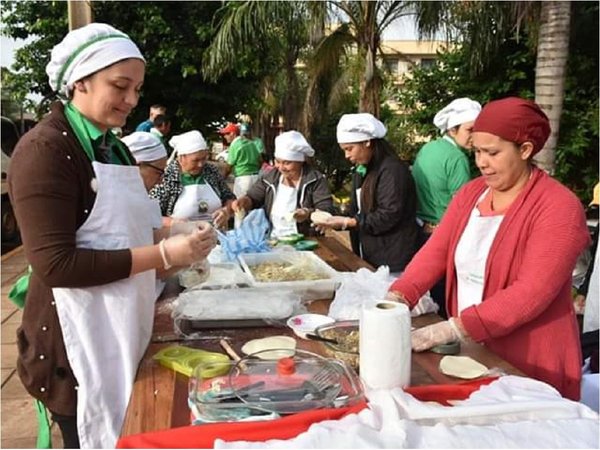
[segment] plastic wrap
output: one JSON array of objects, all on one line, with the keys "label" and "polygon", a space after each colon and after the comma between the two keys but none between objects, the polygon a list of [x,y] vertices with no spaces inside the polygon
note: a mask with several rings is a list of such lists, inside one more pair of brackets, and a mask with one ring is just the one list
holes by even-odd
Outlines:
[{"label": "plastic wrap", "polygon": [[237,321],[260,320],[267,323],[280,323],[283,327],[287,318],[304,311],[299,295],[289,290],[277,290],[261,288],[245,288],[241,289],[201,290],[188,290],[179,295],[172,316],[177,334],[183,335],[187,334],[183,330],[188,329],[191,322],[195,323],[200,327],[209,322],[213,322],[217,324],[222,321]]}]

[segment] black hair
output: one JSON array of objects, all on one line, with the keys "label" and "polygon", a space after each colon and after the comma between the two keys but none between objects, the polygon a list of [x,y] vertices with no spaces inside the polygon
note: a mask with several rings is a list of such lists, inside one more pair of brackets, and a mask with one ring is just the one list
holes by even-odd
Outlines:
[{"label": "black hair", "polygon": [[154,118],[153,123],[154,127],[159,127],[170,123],[170,120],[168,116],[163,114],[160,114]]}]

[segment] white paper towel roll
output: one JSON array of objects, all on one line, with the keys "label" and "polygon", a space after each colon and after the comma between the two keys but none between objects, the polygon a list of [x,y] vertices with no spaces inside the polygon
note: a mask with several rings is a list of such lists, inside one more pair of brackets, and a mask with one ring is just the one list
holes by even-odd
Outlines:
[{"label": "white paper towel roll", "polygon": [[366,387],[370,389],[388,389],[407,386],[410,382],[411,366],[411,342],[410,338],[411,322],[409,309],[405,304],[386,301],[382,301],[363,307],[359,323],[360,337],[359,345],[360,357],[360,375]]}]

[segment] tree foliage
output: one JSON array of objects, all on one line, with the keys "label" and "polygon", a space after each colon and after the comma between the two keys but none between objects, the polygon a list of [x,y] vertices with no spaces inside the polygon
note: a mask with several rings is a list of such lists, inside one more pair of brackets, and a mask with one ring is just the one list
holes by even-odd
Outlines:
[{"label": "tree foliage", "polygon": [[[397,120],[404,126],[408,137],[410,152],[413,156],[422,144],[417,137],[425,141],[439,135],[432,122],[435,113],[452,100],[461,97],[469,97],[483,104],[491,100],[514,95],[530,99],[534,99],[535,73],[535,54],[526,35],[522,35],[518,40],[514,37],[504,40],[487,66],[476,75],[470,69],[472,62],[469,47],[465,46],[439,54],[438,63],[431,69],[414,68],[410,76],[396,94],[396,98],[406,112]],[[598,34],[598,3],[577,2],[574,6],[572,33],[570,47],[570,56],[565,89],[565,102],[560,126],[561,132],[556,153],[556,177],[572,189],[585,201],[590,200],[592,188],[598,179],[598,41],[588,36]]]},{"label": "tree foliage", "polygon": [[[156,103],[165,104],[173,119],[174,131],[197,128],[205,132],[210,131],[205,125],[211,122],[220,121],[224,117],[231,118],[252,103],[260,84],[253,66],[221,78],[218,83],[206,82],[201,75],[201,69],[207,48],[214,35],[213,19],[216,12],[221,6],[219,2],[182,2],[174,1],[152,2],[133,2],[93,1],[92,5],[94,21],[110,24],[127,33],[140,48],[147,61],[145,82],[142,96],[137,108],[129,119],[128,126],[133,127],[147,117],[149,105]],[[34,92],[46,96],[51,94],[45,71],[51,48],[61,40],[68,31],[67,18],[67,3],[62,1],[4,1],[2,11],[3,33],[14,38],[32,38],[32,42],[17,50],[15,57],[14,76],[11,80],[11,86],[18,93]]]}]

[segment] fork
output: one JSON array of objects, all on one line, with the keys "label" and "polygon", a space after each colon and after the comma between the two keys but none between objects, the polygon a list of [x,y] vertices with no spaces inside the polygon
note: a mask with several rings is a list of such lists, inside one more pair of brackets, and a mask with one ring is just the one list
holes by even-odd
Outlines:
[{"label": "fork", "polygon": [[339,374],[336,370],[327,367],[323,367],[320,371],[316,373],[314,377],[308,382],[320,393],[327,389],[335,384],[339,384],[338,380]]}]

